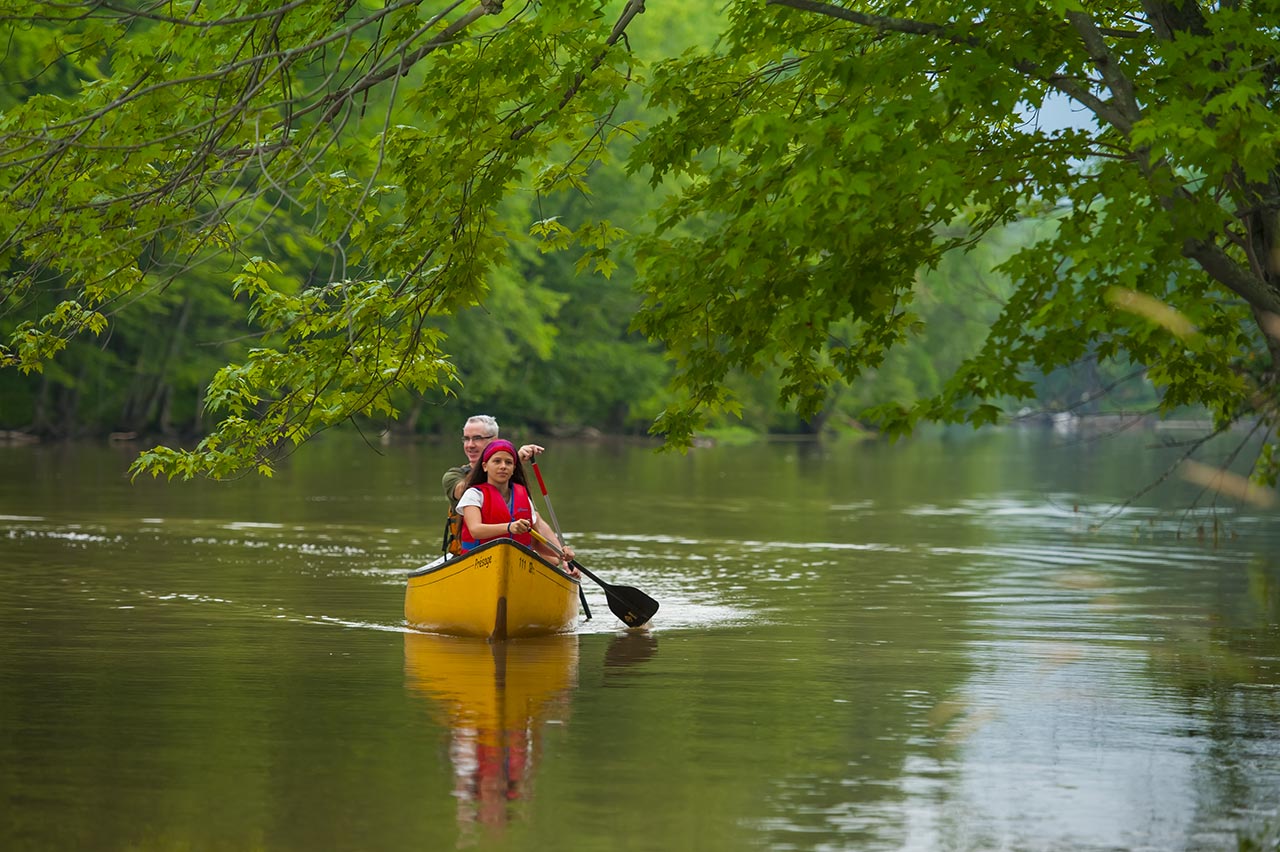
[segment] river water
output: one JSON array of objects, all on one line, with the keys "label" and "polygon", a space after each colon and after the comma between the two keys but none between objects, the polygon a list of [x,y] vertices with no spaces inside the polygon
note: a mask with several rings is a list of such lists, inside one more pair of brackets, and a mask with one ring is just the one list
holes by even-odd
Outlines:
[{"label": "river water", "polygon": [[650,446],[555,442],[540,464],[557,516],[582,562],[610,582],[640,587],[663,605],[650,630],[626,631],[589,585],[594,619],[569,636],[497,646],[412,632],[403,627],[404,574],[436,556],[444,511],[438,476],[462,456],[457,445],[378,446],[334,434],[305,447],[272,478],[227,483],[128,481],[132,449],[97,446],[0,447],[0,849],[529,850],[1196,850],[1277,849],[1280,831],[1280,522],[1275,511],[1218,502],[1174,478],[1122,507],[1179,454],[1150,432],[1095,440],[1031,430],[936,435],[899,443],[773,444],[657,455]]}]

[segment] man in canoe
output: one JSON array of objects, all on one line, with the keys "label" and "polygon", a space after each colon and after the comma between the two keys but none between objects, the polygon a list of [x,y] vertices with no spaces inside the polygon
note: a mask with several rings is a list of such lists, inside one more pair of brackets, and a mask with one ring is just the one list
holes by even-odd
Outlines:
[{"label": "man in canoe", "polygon": [[[518,452],[511,442],[497,438],[490,441],[482,452],[478,465],[473,467],[465,482],[466,488],[458,502],[457,509],[462,515],[461,546],[464,552],[493,539],[509,538],[537,550],[549,560],[558,564],[571,562],[575,557],[573,549],[566,545],[556,551],[543,542],[556,540],[554,532],[534,509]],[[530,530],[537,530],[543,540],[536,542]],[[577,569],[565,569],[574,575],[578,575]]]},{"label": "man in canoe", "polygon": [[[450,506],[441,551],[456,554],[461,554],[460,539],[462,520],[457,510],[457,504],[466,487],[466,479],[488,444],[499,437],[499,425],[491,415],[480,414],[469,417],[464,424],[463,435],[463,447],[467,460],[466,464],[448,469],[442,477],[442,488]],[[520,461],[527,461],[546,449],[538,444],[526,444],[519,447],[518,454]]]}]

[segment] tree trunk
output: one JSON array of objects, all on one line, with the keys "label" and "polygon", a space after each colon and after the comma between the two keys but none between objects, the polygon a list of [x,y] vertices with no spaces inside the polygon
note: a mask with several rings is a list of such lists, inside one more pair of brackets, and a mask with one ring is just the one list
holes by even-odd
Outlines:
[{"label": "tree trunk", "polygon": [[172,428],[168,418],[172,392],[171,382],[166,379],[171,364],[176,361],[181,350],[186,328],[193,312],[194,300],[189,295],[184,300],[170,336],[162,362],[156,368],[156,384],[147,408],[147,422],[157,424],[163,433],[168,434]]}]

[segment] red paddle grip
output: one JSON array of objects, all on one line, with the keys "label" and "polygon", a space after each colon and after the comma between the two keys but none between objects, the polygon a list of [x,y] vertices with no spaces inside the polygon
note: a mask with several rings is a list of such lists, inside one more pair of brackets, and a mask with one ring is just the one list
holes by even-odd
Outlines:
[{"label": "red paddle grip", "polygon": [[534,472],[540,487],[542,493],[546,498],[547,492],[544,482],[537,464],[536,461],[531,463]]}]

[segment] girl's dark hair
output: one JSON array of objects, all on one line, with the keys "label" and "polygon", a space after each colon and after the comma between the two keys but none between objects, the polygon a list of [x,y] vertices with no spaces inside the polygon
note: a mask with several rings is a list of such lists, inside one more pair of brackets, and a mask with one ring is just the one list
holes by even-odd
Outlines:
[{"label": "girl's dark hair", "polygon": [[[484,469],[482,461],[478,461],[472,467],[466,481],[464,490],[479,484],[487,482],[487,474]],[[513,457],[515,465],[511,481],[520,484],[528,490],[528,484],[518,450]]]}]

